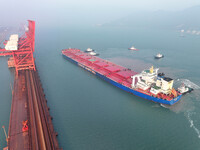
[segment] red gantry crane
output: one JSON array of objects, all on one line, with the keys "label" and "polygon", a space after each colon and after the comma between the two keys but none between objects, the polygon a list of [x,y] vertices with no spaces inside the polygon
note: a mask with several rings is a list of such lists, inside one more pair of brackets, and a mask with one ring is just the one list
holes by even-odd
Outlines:
[{"label": "red gantry crane", "polygon": [[[33,54],[35,47],[35,21],[28,20],[28,30],[19,38],[18,45],[18,49],[16,50],[11,50],[1,49],[0,47],[0,56],[5,56],[9,55],[13,57],[14,62],[14,66],[16,70],[16,74],[18,75],[19,70],[27,70],[25,69],[35,70],[35,64]],[[8,41],[5,41],[4,44],[5,46]]]}]

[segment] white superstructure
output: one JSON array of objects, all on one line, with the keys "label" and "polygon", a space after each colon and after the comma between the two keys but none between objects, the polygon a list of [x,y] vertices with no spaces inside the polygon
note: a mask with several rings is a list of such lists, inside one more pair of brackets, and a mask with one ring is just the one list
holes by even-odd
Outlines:
[{"label": "white superstructure", "polygon": [[10,36],[9,41],[18,41],[19,37],[18,38],[18,34],[14,34]]},{"label": "white superstructure", "polygon": [[156,95],[161,92],[162,93],[167,94],[165,95],[170,94],[173,88],[173,79],[166,77],[165,78],[163,73],[158,73],[159,68],[155,68],[154,70],[153,65],[150,69],[142,71],[140,74],[135,75],[131,77],[132,79],[132,88],[139,88],[143,90],[145,90],[149,89],[150,93]]},{"label": "white superstructure", "polygon": [[8,50],[18,50],[18,41],[19,39],[18,34],[14,34],[12,35],[11,35],[5,46],[5,49]]},{"label": "white superstructure", "polygon": [[92,51],[90,52],[89,53],[89,54],[94,56],[98,54]]},{"label": "white superstructure", "polygon": [[132,76],[132,87],[139,88],[140,88],[144,90],[149,89],[147,88],[151,88],[150,87],[153,82],[154,84],[157,76],[157,73],[159,69],[159,68],[154,69],[153,66],[148,70],[145,70],[143,71],[139,74]]},{"label": "white superstructure", "polygon": [[160,58],[165,57],[161,54],[159,53],[154,57],[156,58]]},{"label": "white superstructure", "polygon": [[94,50],[90,48],[87,48],[86,51],[88,52],[92,52]]},{"label": "white superstructure", "polygon": [[138,50],[133,46],[130,48],[128,49],[132,50]]}]

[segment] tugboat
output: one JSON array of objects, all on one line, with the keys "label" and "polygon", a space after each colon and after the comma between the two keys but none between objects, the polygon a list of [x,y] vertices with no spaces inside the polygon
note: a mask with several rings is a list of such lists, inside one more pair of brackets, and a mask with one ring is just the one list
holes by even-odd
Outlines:
[{"label": "tugboat", "polygon": [[155,56],[155,59],[159,59],[164,57],[165,56],[159,53]]},{"label": "tugboat", "polygon": [[92,51],[88,53],[91,55],[94,56],[100,55],[97,53]]},{"label": "tugboat", "polygon": [[132,47],[127,49],[132,50],[139,50],[137,49],[136,49],[133,45]]},{"label": "tugboat", "polygon": [[90,52],[95,51],[93,49],[89,48],[88,49],[87,47],[86,52]]},{"label": "tugboat", "polygon": [[192,91],[193,91],[193,88],[191,88],[187,86],[183,83],[178,89],[179,92],[183,95]]}]

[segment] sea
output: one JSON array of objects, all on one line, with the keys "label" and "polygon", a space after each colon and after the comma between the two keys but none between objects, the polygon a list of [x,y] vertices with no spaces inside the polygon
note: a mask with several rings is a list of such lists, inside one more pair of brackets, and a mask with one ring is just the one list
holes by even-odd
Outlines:
[{"label": "sea", "polygon": [[[58,139],[60,147],[67,150],[200,150],[200,43],[200,36],[188,34],[181,36],[177,30],[161,29],[152,29],[128,27],[112,27],[100,26],[80,27],[76,26],[72,27],[43,27],[36,23],[36,37],[34,57],[47,100],[47,103],[50,108],[50,113],[53,118],[54,131],[58,132]],[[150,68],[152,66],[160,68],[159,72],[164,72],[167,77],[173,78],[175,87],[179,86],[183,83],[194,88],[193,92],[183,96],[179,102],[172,106],[162,105],[137,97],[114,86],[86,71],[65,59],[61,54],[61,49],[74,48],[85,50],[89,47],[93,49],[100,54],[99,57],[103,58],[125,67],[132,69],[137,72]],[[8,133],[9,120],[12,98],[12,90],[14,75],[14,70],[7,67],[7,61],[8,57],[0,57],[0,126],[4,126]],[[3,129],[0,129],[0,149],[6,146],[6,141]],[[158,53],[162,53],[164,58],[157,60],[153,57]],[[132,46],[138,48],[138,51],[132,51],[127,49]]]}]

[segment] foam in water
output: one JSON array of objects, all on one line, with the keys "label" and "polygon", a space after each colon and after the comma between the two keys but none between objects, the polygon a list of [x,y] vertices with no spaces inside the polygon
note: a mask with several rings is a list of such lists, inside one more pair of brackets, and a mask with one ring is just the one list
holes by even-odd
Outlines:
[{"label": "foam in water", "polygon": [[161,104],[159,105],[165,108],[168,108],[169,110],[169,105]]},{"label": "foam in water", "polygon": [[[199,105],[198,100],[199,96],[199,92],[197,92],[196,95],[192,94],[189,98],[188,96],[186,100],[182,100],[178,103],[173,106],[168,106],[168,108],[172,111],[177,113],[180,112],[184,112],[185,115],[190,124],[190,128],[193,128],[195,132],[196,132],[199,139],[200,139],[200,129],[198,129],[197,124],[196,126],[195,120],[191,119],[194,117],[197,117],[195,116],[199,114],[196,114],[195,110],[197,106],[198,103]],[[187,79],[178,79],[177,81],[180,83],[184,83],[185,85],[190,87],[196,90],[199,90],[200,88],[200,86],[199,86],[196,84]],[[166,108],[166,106],[161,105],[161,106]]]},{"label": "foam in water", "polygon": [[194,122],[191,117],[192,113],[190,112],[186,112],[187,117],[189,122],[190,122],[190,127],[194,129],[198,136],[199,139],[200,137],[200,131],[194,124]]},{"label": "foam in water", "polygon": [[176,81],[178,81],[185,84],[185,85],[194,89],[200,89],[200,86],[199,86],[187,79],[179,79]]}]

